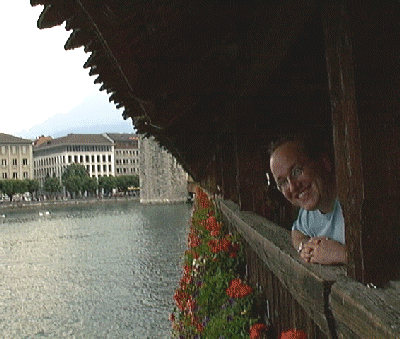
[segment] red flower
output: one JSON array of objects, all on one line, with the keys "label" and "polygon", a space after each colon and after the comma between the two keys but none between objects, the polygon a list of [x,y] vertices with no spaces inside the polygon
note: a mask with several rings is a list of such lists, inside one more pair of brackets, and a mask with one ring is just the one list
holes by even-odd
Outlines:
[{"label": "red flower", "polygon": [[216,216],[211,216],[207,218],[206,229],[210,231],[215,230],[219,228],[219,226],[215,217]]},{"label": "red flower", "polygon": [[189,296],[187,293],[180,290],[177,290],[175,294],[174,295],[175,302],[178,307],[181,311],[184,311],[186,306],[187,298],[188,300]]},{"label": "red flower", "polygon": [[188,246],[192,248],[199,246],[201,243],[201,241],[198,236],[192,233],[190,233],[188,237]]},{"label": "red flower", "polygon": [[210,236],[217,237],[219,237],[217,236],[221,233],[220,232],[219,230],[212,230],[210,234],[212,235]]},{"label": "red flower", "polygon": [[303,331],[301,330],[291,329],[280,333],[279,339],[307,339],[307,334]]},{"label": "red flower", "polygon": [[253,291],[251,287],[244,284],[243,283],[240,279],[233,279],[230,283],[228,288],[226,289],[226,293],[229,297],[234,298],[242,298],[252,293],[252,291]]},{"label": "red flower", "polygon": [[252,339],[256,339],[260,337],[262,333],[268,327],[264,324],[260,323],[255,323],[250,329],[250,338]]}]

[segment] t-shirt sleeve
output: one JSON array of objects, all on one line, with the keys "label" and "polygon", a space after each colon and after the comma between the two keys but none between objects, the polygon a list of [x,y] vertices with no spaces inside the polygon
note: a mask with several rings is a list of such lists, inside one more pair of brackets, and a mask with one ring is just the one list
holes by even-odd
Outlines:
[{"label": "t-shirt sleeve", "polygon": [[300,208],[299,213],[297,218],[295,221],[292,226],[292,230],[296,230],[301,232],[306,235],[309,235],[309,233],[305,226],[306,224],[307,226],[306,215],[306,214],[304,210]]}]

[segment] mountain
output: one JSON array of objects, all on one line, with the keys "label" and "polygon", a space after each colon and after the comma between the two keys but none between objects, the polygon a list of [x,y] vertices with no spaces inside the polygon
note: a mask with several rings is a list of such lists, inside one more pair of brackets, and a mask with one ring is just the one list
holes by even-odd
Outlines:
[{"label": "mountain", "polygon": [[29,139],[34,139],[39,136],[43,135],[47,136],[51,136],[55,138],[64,136],[70,133],[85,133],[94,134],[107,132],[112,133],[134,133],[135,131],[131,119],[123,120],[122,115],[122,110],[117,110],[113,103],[109,102],[107,96],[99,92],[95,92],[90,96],[84,99],[81,104],[77,106],[68,112],[63,114],[58,114],[46,120],[44,123],[33,126],[31,129],[22,131],[14,134],[19,137]]}]

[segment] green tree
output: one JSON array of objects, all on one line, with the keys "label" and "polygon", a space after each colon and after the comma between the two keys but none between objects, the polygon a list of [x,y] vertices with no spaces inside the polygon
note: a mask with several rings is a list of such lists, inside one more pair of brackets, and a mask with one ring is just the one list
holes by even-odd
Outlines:
[{"label": "green tree", "polygon": [[98,183],[97,179],[92,177],[86,177],[83,184],[85,190],[90,193],[93,194],[95,193],[99,186]]},{"label": "green tree", "polygon": [[44,190],[49,193],[53,197],[55,193],[57,193],[61,191],[62,187],[58,178],[54,177],[47,176],[44,181],[43,186]]},{"label": "green tree", "polygon": [[62,182],[68,192],[73,195],[73,197],[85,190],[85,181],[90,177],[86,169],[83,165],[74,163],[68,166],[65,170],[62,175]]},{"label": "green tree", "polygon": [[26,180],[11,179],[7,179],[9,180],[2,180],[1,188],[2,192],[8,195],[10,199],[11,202],[13,198],[13,196],[17,193],[23,193],[27,192],[27,185],[25,181]]},{"label": "green tree", "polygon": [[116,187],[117,187],[119,191],[126,193],[130,187],[138,187],[139,185],[139,177],[136,175],[127,175],[125,176],[117,176],[115,179],[116,183]]},{"label": "green tree", "polygon": [[34,193],[38,194],[37,193],[40,188],[40,184],[38,180],[32,179],[27,179],[26,182],[27,186],[27,190],[30,194],[33,199]]},{"label": "green tree", "polygon": [[98,180],[99,185],[99,189],[100,188],[104,189],[106,195],[107,194],[111,192],[113,188],[116,188],[116,184],[115,179],[113,176],[102,176],[104,177],[99,177],[99,182]]}]

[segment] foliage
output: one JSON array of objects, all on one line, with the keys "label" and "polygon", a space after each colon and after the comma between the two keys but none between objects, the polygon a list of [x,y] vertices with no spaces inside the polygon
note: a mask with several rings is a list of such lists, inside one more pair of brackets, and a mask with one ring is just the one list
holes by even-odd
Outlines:
[{"label": "foliage", "polygon": [[62,180],[63,182],[70,177],[76,177],[85,178],[89,176],[89,175],[84,165],[73,163],[66,167],[62,175]]},{"label": "foliage", "polygon": [[[204,192],[198,189],[188,237],[188,249],[185,253],[182,279],[174,296],[176,307],[171,317],[173,328],[173,334],[178,338],[257,338],[252,326],[261,324],[255,311],[255,301],[258,293],[243,279],[244,255],[240,237],[227,233],[215,207],[213,203]],[[261,331],[256,334],[261,335]]]},{"label": "foliage", "polygon": [[139,177],[136,175],[123,175],[115,177],[115,184],[119,191],[124,192],[126,193],[130,187],[138,187],[139,185]]},{"label": "foliage", "polygon": [[83,165],[74,163],[67,166],[62,175],[62,182],[68,192],[75,195],[85,190],[85,182],[90,177],[86,169]]},{"label": "foliage", "polygon": [[56,193],[60,192],[62,187],[58,178],[49,176],[45,178],[43,185],[44,190],[47,192],[48,192],[53,195],[55,193]]},{"label": "foliage", "polygon": [[116,187],[115,178],[112,176],[102,176],[104,177],[99,177],[99,182],[98,180],[99,186],[99,188],[103,188],[106,194],[112,192],[112,189]]},{"label": "foliage", "polygon": [[12,201],[13,196],[17,193],[23,193],[27,192],[27,184],[26,180],[10,179],[6,179],[8,180],[2,180],[1,183],[1,191],[6,194],[10,197],[10,201]]},{"label": "foliage", "polygon": [[26,180],[27,186],[27,190],[31,195],[33,198],[34,193],[38,191],[40,188],[40,184],[38,180],[34,179],[28,179]]},{"label": "foliage", "polygon": [[97,179],[93,177],[88,177],[84,179],[83,184],[83,189],[88,192],[93,193],[95,193],[99,186],[98,183]]}]

